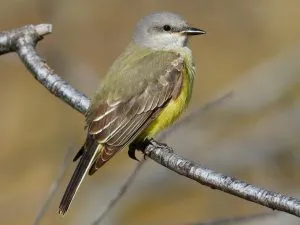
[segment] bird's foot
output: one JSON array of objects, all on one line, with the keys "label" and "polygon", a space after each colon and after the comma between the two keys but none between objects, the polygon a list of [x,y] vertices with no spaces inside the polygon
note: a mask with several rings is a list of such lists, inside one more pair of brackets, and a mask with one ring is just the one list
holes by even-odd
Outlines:
[{"label": "bird's foot", "polygon": [[158,142],[153,139],[149,139],[147,144],[146,145],[144,149],[146,150],[146,147],[150,145],[151,145],[152,150],[153,148],[156,149],[165,149],[163,150],[170,152],[168,153],[172,153],[174,152],[172,148],[170,148],[167,144]]},{"label": "bird's foot", "polygon": [[[144,152],[146,149],[148,145],[152,145],[152,143],[153,139],[146,139],[142,141],[136,141],[132,143],[129,145],[128,156],[132,159],[139,161],[142,161],[140,160],[136,157],[136,151],[140,151],[140,152],[144,153]],[[146,159],[146,155],[144,154],[143,158],[144,160]]]},{"label": "bird's foot", "polygon": [[146,139],[140,142],[136,142],[132,143],[129,145],[128,156],[132,159],[139,161],[140,161],[136,156],[136,151],[140,151],[145,154],[143,158],[146,159],[148,153],[149,154],[152,150],[159,149],[164,149],[166,152],[166,149],[169,153],[173,153],[173,149],[168,146],[167,144],[161,143],[158,142],[151,138],[152,139]]}]

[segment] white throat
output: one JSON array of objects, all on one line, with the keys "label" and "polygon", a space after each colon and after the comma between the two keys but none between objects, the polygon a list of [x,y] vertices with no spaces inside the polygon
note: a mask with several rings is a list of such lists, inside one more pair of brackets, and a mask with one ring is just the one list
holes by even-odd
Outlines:
[{"label": "white throat", "polygon": [[175,50],[183,48],[187,46],[187,37],[184,35],[177,33],[169,34],[171,33],[161,33],[156,35],[151,35],[145,36],[147,35],[141,36],[136,36],[133,41],[137,44],[143,47],[146,47],[151,48],[157,50]]}]

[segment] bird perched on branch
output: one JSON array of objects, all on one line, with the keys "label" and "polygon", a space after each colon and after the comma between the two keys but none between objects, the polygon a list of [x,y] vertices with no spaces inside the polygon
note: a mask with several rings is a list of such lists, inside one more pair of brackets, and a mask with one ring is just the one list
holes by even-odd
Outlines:
[{"label": "bird perched on branch", "polygon": [[190,36],[205,34],[203,30],[191,27],[178,15],[168,12],[149,14],[139,22],[135,28],[132,40],[125,50],[113,64],[93,99],[86,116],[87,137],[85,143],[73,160],[81,158],[63,196],[59,208],[59,214],[65,214],[86,174],[92,175],[119,151],[129,145],[129,155],[135,159],[134,153],[138,144],[155,137],[155,135],[173,123],[185,109],[191,97],[195,70],[191,51],[187,44]]}]

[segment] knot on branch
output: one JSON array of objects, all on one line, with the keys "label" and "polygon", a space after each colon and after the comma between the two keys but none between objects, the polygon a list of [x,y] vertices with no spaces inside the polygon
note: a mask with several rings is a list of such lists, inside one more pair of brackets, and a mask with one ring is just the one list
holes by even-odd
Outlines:
[{"label": "knot on branch", "polygon": [[7,31],[0,32],[0,55],[11,52],[17,51],[20,47],[28,44],[34,46],[43,38],[43,36],[52,32],[52,25],[50,24],[42,24],[38,25],[27,25],[23,27]]}]

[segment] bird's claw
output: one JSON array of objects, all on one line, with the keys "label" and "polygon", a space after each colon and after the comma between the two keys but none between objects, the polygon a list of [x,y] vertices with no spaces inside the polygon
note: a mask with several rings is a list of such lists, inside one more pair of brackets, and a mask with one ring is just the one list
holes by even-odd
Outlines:
[{"label": "bird's claw", "polygon": [[170,148],[167,144],[158,142],[153,139],[149,139],[148,141],[147,139],[147,144],[145,145],[151,145],[155,148],[158,148],[166,150],[170,153],[173,153],[174,152],[172,148]]},{"label": "bird's claw", "polygon": [[[161,143],[158,142],[151,138],[152,139],[145,139],[144,141],[130,144],[128,152],[128,155],[130,158],[140,162],[140,161],[136,156],[136,151],[138,150],[143,152],[144,154],[143,159],[144,157],[144,161],[147,157],[147,152],[151,151],[158,148],[166,150],[170,153],[173,153],[173,149],[168,146],[167,144]],[[149,148],[146,147],[149,146]]]},{"label": "bird's claw", "polygon": [[135,154],[136,153],[136,149],[131,147],[129,147],[128,154],[128,155],[130,158],[139,162],[141,160],[137,159],[137,158]]}]

